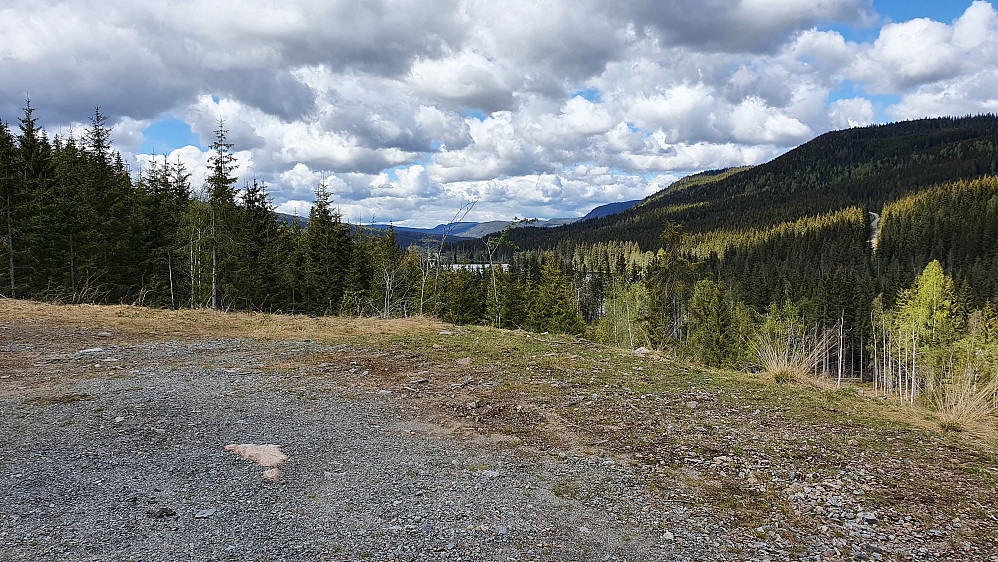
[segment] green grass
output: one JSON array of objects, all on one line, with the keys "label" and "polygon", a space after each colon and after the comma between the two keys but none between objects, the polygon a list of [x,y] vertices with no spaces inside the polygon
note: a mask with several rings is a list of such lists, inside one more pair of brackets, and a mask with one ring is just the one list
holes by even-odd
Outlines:
[{"label": "green grass", "polygon": [[552,493],[559,498],[580,499],[581,497],[581,488],[579,483],[570,479],[566,479],[555,484],[552,488]]}]

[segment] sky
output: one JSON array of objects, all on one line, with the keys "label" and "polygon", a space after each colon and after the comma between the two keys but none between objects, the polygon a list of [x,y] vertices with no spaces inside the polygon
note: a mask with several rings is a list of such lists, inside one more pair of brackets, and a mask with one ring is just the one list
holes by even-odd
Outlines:
[{"label": "sky", "polygon": [[825,132],[849,127],[926,117],[998,112],[998,15],[993,4],[979,0],[441,0],[258,1],[6,0],[0,3],[0,117],[15,126],[28,98],[49,135],[78,135],[97,105],[109,117],[114,145],[136,175],[153,159],[183,162],[200,189],[216,127],[221,118],[238,161],[240,181],[264,181],[279,211],[307,215],[318,182],[325,181],[345,220],[425,227],[451,221],[461,209],[472,208],[464,219],[478,221],[581,216],[599,204],[643,198],[689,173],[765,162]]}]

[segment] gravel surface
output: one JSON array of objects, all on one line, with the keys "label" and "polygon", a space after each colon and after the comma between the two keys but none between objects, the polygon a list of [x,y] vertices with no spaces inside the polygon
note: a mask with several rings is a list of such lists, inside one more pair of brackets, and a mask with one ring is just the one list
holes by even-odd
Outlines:
[{"label": "gravel surface", "polygon": [[[65,354],[40,353],[37,365],[66,375],[55,385],[20,387],[21,393],[0,397],[0,496],[0,558],[7,560],[621,560],[724,558],[722,552],[707,553],[722,544],[706,533],[685,542],[680,535],[690,528],[683,503],[650,514],[649,502],[629,470],[611,459],[549,455],[457,436],[416,421],[399,396],[337,386],[337,374],[357,367],[327,365],[328,376],[260,369],[273,360],[317,344],[271,344],[226,340],[155,343],[129,347],[92,348]],[[279,466],[282,474],[276,483],[263,477],[265,468],[223,449],[231,443],[278,444],[290,458]],[[677,525],[666,541],[657,522]]]},{"label": "gravel surface", "polygon": [[[997,523],[991,490],[977,498],[973,491],[992,468],[967,450],[936,445],[921,458],[863,448],[861,427],[830,443],[831,428],[783,422],[778,412],[762,412],[750,402],[721,402],[718,392],[701,389],[638,395],[625,387],[562,393],[549,398],[564,405],[502,399],[496,377],[517,377],[500,366],[469,371],[460,358],[449,368],[399,348],[379,349],[317,343],[205,338],[138,343],[67,324],[15,322],[0,328],[0,560],[660,560],[998,560],[998,546],[988,540]],[[639,449],[612,443],[625,423],[599,417],[615,411],[642,411],[641,421],[655,427],[656,440]],[[571,422],[550,412],[592,407],[612,397],[620,408],[603,408],[587,440],[559,427]],[[275,444],[289,458],[274,469],[240,457],[226,445]],[[522,441],[496,427],[545,427],[546,439]],[[976,499],[956,511],[940,491]],[[917,431],[898,433],[898,448],[919,442]],[[935,478],[948,486],[919,486]]]}]

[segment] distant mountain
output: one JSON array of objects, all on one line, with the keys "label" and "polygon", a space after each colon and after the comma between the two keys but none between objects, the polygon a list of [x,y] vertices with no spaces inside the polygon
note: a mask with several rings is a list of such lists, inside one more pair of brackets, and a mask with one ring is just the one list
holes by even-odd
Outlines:
[{"label": "distant mountain", "polygon": [[[439,241],[441,235],[446,235],[447,240],[451,242],[458,242],[466,240],[474,240],[494,234],[503,230],[511,222],[504,220],[477,222],[466,221],[440,224],[431,228],[418,228],[393,225],[400,245],[404,247],[412,243],[422,243],[429,240]],[[562,226],[591,218],[608,216],[631,207],[640,201],[626,201],[606,204],[595,208],[582,218],[561,218],[543,219],[527,224],[515,224],[515,228],[531,227],[548,229]],[[371,224],[364,227],[380,230],[386,229],[391,225],[385,224]]]},{"label": "distant mountain", "polygon": [[[439,244],[445,225],[440,225],[432,229],[425,229],[402,227],[395,227],[395,233],[397,242],[400,247],[405,248],[413,244],[422,245],[428,244],[432,245]],[[277,213],[279,220],[291,224],[298,223],[300,227],[304,228],[308,221],[307,217],[296,216],[283,213]],[[369,231],[384,231],[390,225],[375,224],[371,225],[350,225],[355,233],[358,229]],[[448,232],[446,239],[452,242],[456,242],[473,239],[473,238]],[[464,229],[473,228],[480,223],[459,223],[465,225]]]},{"label": "distant mountain", "polygon": [[[424,229],[396,227],[395,232],[396,241],[399,247],[406,248],[412,245],[425,246],[435,246],[439,244],[442,236],[442,233],[428,232]],[[470,237],[447,234],[446,241],[453,242],[472,240]],[[382,232],[387,229],[387,225],[373,225],[375,229]],[[362,228],[369,228],[372,226],[366,225]]]},{"label": "distant mountain", "polygon": [[595,208],[582,218],[580,221],[584,221],[596,218],[602,218],[614,214],[622,212],[632,207],[642,200],[633,200],[631,201],[615,202],[606,204]]},{"label": "distant mountain", "polygon": [[[494,234],[501,231],[506,228],[510,221],[490,221],[482,223],[461,223],[462,227],[453,230],[454,235],[475,239]],[[528,225],[539,228],[551,228],[575,222],[582,219],[576,218],[553,218],[555,219],[539,220]],[[520,228],[527,225],[522,224],[516,224],[513,228]],[[447,225],[441,225],[437,227],[438,229]]]},{"label": "distant mountain", "polygon": [[297,223],[299,226],[304,227],[308,221],[307,217],[303,217],[280,212],[275,212],[276,215],[279,221],[289,224],[289,225]]},{"label": "distant mountain", "polygon": [[[446,236],[446,241],[455,242],[478,239],[502,231],[511,221],[497,220],[498,221],[476,222],[468,221],[440,224],[431,228],[419,228],[377,223],[362,225],[363,228],[383,231],[390,226],[394,228],[399,246],[404,247],[414,244],[439,243],[441,236]],[[542,219],[532,223],[514,225],[515,228],[531,227],[549,229],[595,218],[603,218],[626,210],[641,202],[640,200],[604,204],[593,209],[582,218],[562,218]],[[281,213],[277,213],[280,220],[290,224],[296,221],[303,227],[307,224],[307,218]]]}]

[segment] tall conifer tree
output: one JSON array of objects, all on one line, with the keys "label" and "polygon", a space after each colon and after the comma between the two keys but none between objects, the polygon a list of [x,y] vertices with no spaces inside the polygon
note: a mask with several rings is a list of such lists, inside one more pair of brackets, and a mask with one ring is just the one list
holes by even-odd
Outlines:
[{"label": "tall conifer tree", "polygon": [[17,186],[15,168],[16,146],[7,122],[0,121],[0,207],[2,207],[3,231],[0,235],[3,237],[6,262],[4,265],[6,270],[8,283],[4,285],[5,289],[9,287],[9,296],[13,298],[17,297],[15,265],[15,230],[20,230],[19,225],[15,225],[15,220],[19,212],[16,207],[21,203]]},{"label": "tall conifer tree", "polygon": [[19,119],[18,149],[15,162],[16,188],[23,203],[17,207],[23,226],[21,240],[13,243],[13,253],[21,255],[20,264],[15,263],[15,270],[20,266],[25,281],[18,281],[26,287],[26,291],[42,297],[49,288],[47,266],[40,261],[45,248],[52,246],[59,226],[55,217],[44,214],[44,202],[50,201],[53,184],[52,171],[52,148],[43,131],[37,127],[33,109],[28,101],[24,109],[24,116]]},{"label": "tall conifer tree", "polygon": [[349,272],[353,250],[348,226],[342,224],[340,214],[333,209],[331,197],[324,179],[317,186],[315,200],[302,239],[303,270],[301,274],[305,309],[311,314],[325,314],[334,313],[339,310]]},{"label": "tall conifer tree", "polygon": [[209,219],[208,242],[210,248],[211,272],[211,309],[218,309],[219,301],[220,278],[219,265],[220,254],[227,249],[227,244],[231,241],[229,229],[236,205],[234,185],[237,179],[234,173],[237,166],[235,156],[230,152],[234,144],[227,142],[226,136],[228,132],[224,127],[224,121],[219,118],[215,135],[215,140],[210,147],[213,155],[209,158],[209,174],[205,181]]}]

